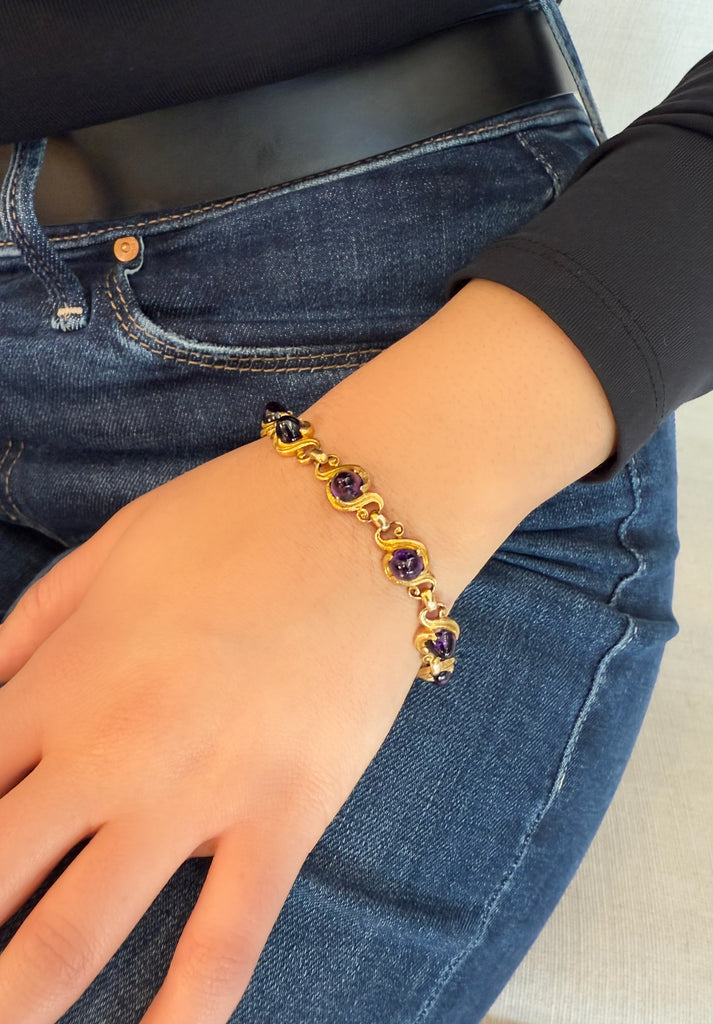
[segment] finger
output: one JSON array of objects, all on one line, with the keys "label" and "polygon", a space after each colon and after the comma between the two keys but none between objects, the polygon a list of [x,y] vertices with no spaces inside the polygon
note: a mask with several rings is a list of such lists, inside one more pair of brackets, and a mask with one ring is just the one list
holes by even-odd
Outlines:
[{"label": "finger", "polygon": [[24,903],[66,853],[92,831],[81,797],[64,776],[59,775],[44,761],[0,801],[0,921],[5,921]]},{"label": "finger", "polygon": [[317,839],[290,832],[290,823],[283,822],[271,830],[237,826],[219,840],[214,858],[199,897],[177,945],[166,979],[140,1024],[226,1024],[246,989],[264,945],[304,861]]},{"label": "finger", "polygon": [[79,589],[85,575],[82,567],[88,565],[90,552],[85,544],[66,553],[53,566],[26,588],[0,627],[0,679],[8,680],[25,664],[33,652],[76,607],[80,598]]},{"label": "finger", "polygon": [[22,692],[22,688],[8,684],[0,689],[0,798],[6,793],[36,766],[41,757],[41,737],[39,720],[33,712],[32,701]]},{"label": "finger", "polygon": [[0,627],[0,681],[8,680],[24,665],[44,640],[76,610],[99,569],[123,532],[139,512],[138,502],[132,502],[117,513],[94,535],[67,554],[26,590]]},{"label": "finger", "polygon": [[150,824],[117,820],[104,825],[55,882],[22,924],[0,957],[0,1018],[4,1024],[53,1024],[81,995],[123,942],[186,856],[176,853],[179,844],[168,842],[164,833]]}]

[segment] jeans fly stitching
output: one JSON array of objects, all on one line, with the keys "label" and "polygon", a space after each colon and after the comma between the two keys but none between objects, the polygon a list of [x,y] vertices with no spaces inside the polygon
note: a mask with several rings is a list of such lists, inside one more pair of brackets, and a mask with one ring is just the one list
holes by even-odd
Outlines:
[{"label": "jeans fly stitching", "polygon": [[34,530],[58,542],[67,547],[67,542],[53,531],[24,514],[17,506],[10,493],[10,477],[24,451],[24,441],[20,441],[18,450],[3,473],[3,467],[13,448],[13,441],[10,440],[0,462],[0,473],[2,473],[2,490],[4,494],[0,492],[0,509],[11,522],[15,522]]},{"label": "jeans fly stitching", "polygon": [[13,521],[24,518],[12,499],[10,492],[10,476],[22,453],[25,444],[22,441],[13,458],[10,459],[5,470],[5,464],[13,450],[13,441],[10,439],[0,462],[0,472],[2,472],[3,490],[3,495],[0,495],[0,506],[9,519]]},{"label": "jeans fly stitching", "polygon": [[[315,369],[336,369],[356,367],[362,364],[363,360],[344,363],[332,363],[324,360],[330,353],[319,353],[293,356],[291,365],[288,361],[288,356],[267,356],[257,357],[253,355],[227,357],[222,363],[215,360],[219,357],[210,356],[187,349],[183,350],[162,340],[141,326],[132,315],[115,273],[111,271],[107,274],[105,284],[110,304],[123,330],[143,348],[168,360],[208,369],[245,372],[260,372],[311,371]],[[132,331],[125,321],[121,311],[115,303],[111,285],[116,287],[119,299],[128,318],[143,335],[154,340],[158,347],[151,346]],[[384,348],[376,347],[335,353],[333,359],[362,355],[379,354]],[[278,367],[254,366],[254,362],[283,361],[286,365]],[[311,360],[312,365],[302,366],[296,365],[298,360]],[[248,366],[232,365],[242,361],[249,362]],[[319,366],[313,365],[319,360],[323,361]]]},{"label": "jeans fly stitching", "polygon": [[[423,1024],[426,1020],[447,983],[470,954],[481,942],[502,898],[527,854],[533,838],[545,814],[549,811],[561,790],[579,738],[590,712],[598,697],[608,667],[614,656],[622,652],[638,634],[634,617],[623,611],[627,623],[623,634],[601,658],[595,670],[590,688],[575,721],[564,749],[553,784],[544,803],[532,819],[512,862],[486,903],[473,936],[464,949],[446,964],[415,1019],[414,1024]],[[624,585],[637,578],[646,568],[645,557],[625,537],[627,529],[641,508],[640,477],[634,455],[627,465],[634,506],[618,527],[617,536],[623,547],[635,556],[637,564],[636,570],[619,580],[607,603],[608,607],[618,607],[619,596]]]}]

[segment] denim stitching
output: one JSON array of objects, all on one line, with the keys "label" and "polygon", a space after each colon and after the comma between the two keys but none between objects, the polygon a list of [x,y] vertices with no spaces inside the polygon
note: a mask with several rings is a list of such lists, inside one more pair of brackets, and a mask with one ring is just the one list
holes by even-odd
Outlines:
[{"label": "denim stitching", "polygon": [[[51,236],[53,241],[70,241],[118,232],[131,231],[148,226],[173,220],[180,220],[198,213],[222,209],[235,205],[248,199],[282,189],[297,182],[302,183],[318,179],[350,167],[364,165],[387,156],[398,154],[428,144],[490,132],[516,124],[520,125],[550,117],[554,114],[573,113],[570,108],[565,107],[541,113],[464,131],[447,133],[378,154],[297,179],[292,182],[284,182],[235,197],[190,208],[181,212],[120,225],[115,225],[75,234]],[[13,246],[13,241],[0,241],[0,248]]]},{"label": "denim stitching", "polygon": [[[13,458],[10,459],[6,469],[3,473],[3,485],[4,499],[0,502],[5,513],[10,520],[22,519],[22,515],[12,499],[10,492],[10,476],[14,467],[19,459],[24,447],[24,442],[21,442],[19,448]],[[11,455],[14,441],[10,440],[0,462],[0,471],[2,471],[7,459]]]},{"label": "denim stitching", "polygon": [[[252,355],[228,357],[223,363],[216,362],[216,358],[189,350],[185,350],[185,355],[181,355],[182,350],[162,340],[142,327],[131,314],[117,278],[110,270],[105,281],[109,301],[123,330],[142,347],[155,354],[161,355],[164,359],[215,370],[273,373],[291,371],[312,371],[316,369],[337,369],[361,366],[364,360],[345,363],[329,363],[328,358],[330,353],[319,353],[293,356],[293,363],[280,367],[267,367],[251,365],[260,362],[287,360],[288,356],[267,356],[257,357]],[[140,332],[155,341],[159,347],[152,346],[133,333],[125,322],[121,312],[113,300],[111,288],[112,283],[116,286],[117,292],[126,314]],[[381,352],[384,348],[371,348],[335,353],[333,358],[347,358],[351,356],[375,354]],[[295,365],[297,360],[312,360],[312,365],[304,366]],[[246,361],[252,364],[247,366],[231,365]],[[323,361],[321,365],[314,365],[319,360]],[[200,357],[191,360],[190,356]],[[167,350],[172,350],[176,354],[172,354]]]},{"label": "denim stitching", "polygon": [[[18,234],[24,241],[27,251],[23,251],[23,255],[29,266],[55,297],[59,296],[66,306],[68,301],[64,290],[61,285],[57,283],[51,267],[43,262],[41,255],[33,246],[31,241],[24,231],[19,218],[16,213],[16,192],[20,174],[20,165],[18,162],[10,195],[10,215]],[[32,260],[30,254],[35,258]]]},{"label": "denim stitching", "polygon": [[[426,1020],[447,983],[470,954],[481,942],[491,920],[497,910],[499,902],[526,856],[536,831],[563,787],[567,771],[583,728],[602,687],[607,669],[614,656],[622,652],[638,634],[636,622],[628,613],[622,611],[627,623],[623,634],[601,658],[595,670],[590,688],[573,726],[559,764],[557,774],[546,800],[531,822],[522,839],[513,861],[492,893],[481,914],[475,933],[464,949],[445,966],[415,1019],[414,1024],[423,1024]],[[626,465],[633,499],[633,506],[630,512],[619,524],[616,534],[622,547],[633,554],[637,562],[636,571],[620,578],[607,603],[607,607],[617,608],[621,589],[640,575],[646,569],[646,560],[642,553],[626,540],[625,534],[630,524],[641,508],[641,487],[635,455]]]},{"label": "denim stitching", "polygon": [[618,607],[620,592],[624,586],[636,579],[647,569],[647,563],[645,555],[625,539],[624,534],[628,528],[635,514],[639,511],[642,502],[641,479],[638,469],[637,457],[633,456],[630,460],[627,467],[635,500],[635,506],[631,513],[622,522],[617,532],[618,538],[623,548],[631,552],[637,560],[638,566],[634,573],[622,576],[612,594],[609,602],[612,607]]},{"label": "denim stitching", "polygon": [[[11,459],[6,471],[3,472],[3,468],[8,457],[12,451],[12,441],[7,441],[7,446],[0,461],[0,473],[2,471],[3,491],[7,500],[7,505],[0,494],[0,506],[8,519],[15,519],[19,516],[19,511],[10,497],[10,474],[14,465],[22,452],[21,446],[15,457]],[[10,511],[12,508],[14,512]]]},{"label": "denim stitching", "polygon": [[[3,475],[3,490],[7,503],[3,500],[3,496],[0,492],[0,510],[13,522],[17,522],[67,546],[67,542],[53,531],[22,513],[12,498],[10,491],[10,477],[24,450],[24,441],[20,441],[16,455],[11,461]],[[0,473],[13,447],[13,441],[11,439],[0,461]],[[10,507],[14,512],[9,511]]]},{"label": "denim stitching", "polygon": [[[527,251],[528,247],[536,255],[545,259],[574,278],[578,282],[584,284],[618,320],[643,360],[654,397],[657,422],[657,427],[661,424],[666,403],[666,383],[656,351],[650,344],[645,332],[627,306],[617,297],[584,265],[569,254],[553,248],[521,231],[515,240],[496,240],[490,244],[491,248],[513,246]],[[632,325],[637,327],[649,347],[645,350],[622,315],[622,310]],[[647,352],[652,358],[658,372],[660,384],[657,388],[647,357]],[[576,275],[569,265],[573,265],[581,272]]]},{"label": "denim stitching", "polygon": [[562,183],[560,177],[552,165],[539,150],[533,147],[522,133],[518,131],[514,133],[516,137],[525,150],[532,155],[537,162],[542,165],[550,178],[553,185],[555,194],[558,195],[562,189]]}]

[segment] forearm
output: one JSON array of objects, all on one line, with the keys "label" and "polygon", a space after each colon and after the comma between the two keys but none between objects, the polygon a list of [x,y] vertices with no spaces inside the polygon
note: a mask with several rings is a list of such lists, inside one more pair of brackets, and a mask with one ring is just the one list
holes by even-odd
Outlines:
[{"label": "forearm", "polygon": [[370,471],[373,486],[385,499],[385,515],[403,521],[406,534],[427,544],[441,599],[449,606],[518,523],[535,507],[604,461],[615,450],[616,430],[613,414],[599,381],[576,346],[546,314],[522,295],[501,285],[476,278],[428,320],[346,378],[306,410],[294,411],[311,422],[324,450],[339,455],[340,461],[360,464]]}]

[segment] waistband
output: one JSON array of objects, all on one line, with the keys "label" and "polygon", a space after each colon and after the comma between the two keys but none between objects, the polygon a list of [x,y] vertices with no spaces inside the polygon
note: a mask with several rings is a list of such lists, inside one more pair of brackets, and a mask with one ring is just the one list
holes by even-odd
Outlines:
[{"label": "waistband", "polygon": [[231,95],[163,109],[86,128],[49,139],[37,195],[37,214],[44,225],[112,219],[146,212],[190,206],[288,182],[427,139],[432,136],[541,99],[579,89],[596,134],[599,118],[594,106],[588,107],[588,87],[555,0],[543,0],[541,8],[521,7],[493,13],[366,60],[326,69]]},{"label": "waistband", "polygon": [[[490,14],[371,59],[329,69],[214,100],[165,109],[71,132],[61,138],[24,141],[14,145],[0,195],[0,214],[4,234],[43,283],[53,302],[52,327],[63,331],[79,329],[87,324],[88,304],[79,280],[43,230],[42,225],[88,222],[195,205],[278,185],[385,153],[535,101],[578,90],[596,138],[602,143],[606,137],[580,62],[555,0],[539,0],[537,4]],[[36,190],[41,169],[46,188]],[[78,212],[77,198],[91,209]]]}]

